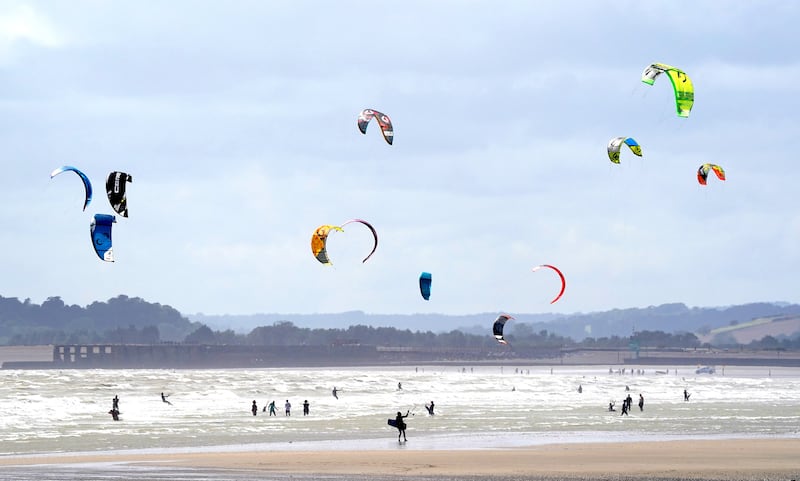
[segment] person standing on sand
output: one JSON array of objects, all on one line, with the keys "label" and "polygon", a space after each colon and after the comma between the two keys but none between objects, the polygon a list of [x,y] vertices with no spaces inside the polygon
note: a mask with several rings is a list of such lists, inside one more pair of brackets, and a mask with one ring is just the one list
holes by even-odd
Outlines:
[{"label": "person standing on sand", "polygon": [[285,416],[291,416],[291,404],[287,399],[285,403]]},{"label": "person standing on sand", "polygon": [[256,400],[253,400],[252,402],[251,411],[253,416],[256,416],[258,411]]}]

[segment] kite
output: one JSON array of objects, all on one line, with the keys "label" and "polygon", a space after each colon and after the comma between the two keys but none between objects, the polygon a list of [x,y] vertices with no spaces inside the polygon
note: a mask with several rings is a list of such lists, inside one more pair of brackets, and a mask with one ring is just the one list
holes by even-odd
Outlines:
[{"label": "kite", "polygon": [[431,292],[432,278],[431,273],[427,272],[422,272],[419,278],[420,293],[425,300],[429,300]]},{"label": "kite", "polygon": [[366,262],[372,255],[376,251],[378,243],[378,237],[376,232],[372,225],[366,221],[359,219],[352,219],[343,223],[341,226],[342,227],[351,223],[357,222],[362,224],[369,228],[372,233],[374,240],[374,245],[371,252],[362,261],[362,263]]},{"label": "kite", "polygon": [[62,172],[71,171],[75,173],[82,179],[85,189],[85,199],[83,208],[84,212],[86,208],[92,200],[92,187],[90,182],[87,176],[77,168],[70,166],[63,166],[58,168],[51,172],[50,177],[51,179],[57,175],[61,174]]},{"label": "kite", "polygon": [[715,164],[705,163],[699,167],[697,175],[698,182],[702,185],[707,185],[707,180],[710,170],[714,172],[719,180],[724,181],[726,180],[726,176],[724,171],[722,167]]},{"label": "kite", "polygon": [[338,226],[328,225],[322,225],[316,229],[311,239],[311,246],[312,252],[318,261],[325,265],[332,265],[328,257],[326,249],[326,244],[329,233],[332,230],[343,232],[342,228]]},{"label": "kite", "polygon": [[390,119],[387,115],[375,110],[369,109],[363,109],[359,115],[358,120],[358,127],[362,134],[366,134],[368,124],[374,117],[376,120],[382,131],[383,137],[388,144],[392,145],[393,141],[393,127]]},{"label": "kite", "polygon": [[678,116],[688,118],[694,102],[694,90],[692,82],[686,73],[679,69],[665,64],[657,63],[653,63],[644,69],[641,80],[648,85],[653,85],[656,78],[661,74],[665,72],[670,79],[674,90],[677,112]]},{"label": "kite", "polygon": [[96,253],[101,260],[109,262],[114,262],[112,247],[112,239],[111,234],[112,228],[112,224],[116,222],[114,215],[100,214],[95,214],[94,219],[91,223],[90,228],[91,239]]},{"label": "kite", "polygon": [[618,164],[620,163],[620,150],[622,143],[626,144],[634,154],[641,157],[642,155],[642,150],[640,145],[631,137],[615,137],[609,141],[607,148],[608,155],[611,162]]},{"label": "kite", "polygon": [[555,271],[559,276],[561,280],[561,287],[560,291],[556,297],[550,302],[552,304],[559,300],[563,294],[565,290],[566,285],[565,278],[563,274],[559,269],[554,266],[547,264],[543,264],[545,265],[540,265],[532,268],[533,273],[534,272],[543,268],[549,268]]},{"label": "kite", "polygon": [[494,336],[500,344],[508,344],[503,335],[504,326],[506,322],[510,319],[514,319],[513,317],[507,314],[501,314],[495,319],[493,326],[493,332]]},{"label": "kite", "polygon": [[109,174],[107,178],[106,185],[107,196],[112,207],[116,212],[124,217],[128,217],[127,201],[125,193],[127,182],[132,182],[132,176],[126,173],[114,171]]}]

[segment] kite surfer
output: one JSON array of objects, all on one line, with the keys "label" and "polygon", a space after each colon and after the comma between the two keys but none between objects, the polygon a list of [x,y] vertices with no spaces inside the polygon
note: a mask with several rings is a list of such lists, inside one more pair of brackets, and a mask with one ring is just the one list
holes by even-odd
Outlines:
[{"label": "kite surfer", "polygon": [[334,386],[333,391],[332,389],[332,394],[337,400],[338,398],[338,392],[336,387]]},{"label": "kite surfer", "polygon": [[398,442],[400,442],[400,437],[402,434],[403,441],[407,441],[406,434],[406,425],[404,421],[404,418],[408,417],[410,411],[407,411],[406,415],[402,415],[402,412],[398,411],[395,418],[396,426],[398,430]]},{"label": "kite surfer", "polygon": [[434,411],[434,401],[431,401],[430,404],[426,404],[425,407],[427,410],[429,415],[433,416],[435,414]]},{"label": "kite surfer", "polygon": [[161,396],[162,402],[166,403],[170,405],[173,405],[167,399],[168,396],[169,398],[169,395],[165,395],[162,391],[161,393]]}]

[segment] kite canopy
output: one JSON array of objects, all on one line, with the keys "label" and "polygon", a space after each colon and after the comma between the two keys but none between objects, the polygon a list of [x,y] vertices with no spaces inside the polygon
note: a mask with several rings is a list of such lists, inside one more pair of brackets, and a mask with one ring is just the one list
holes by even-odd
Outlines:
[{"label": "kite canopy", "polygon": [[503,335],[504,326],[507,321],[514,318],[507,314],[500,314],[494,322],[493,327],[493,334],[494,336],[500,344],[508,344]]},{"label": "kite canopy", "polygon": [[341,228],[351,223],[360,223],[364,225],[369,228],[372,233],[374,240],[374,245],[371,252],[362,261],[362,263],[365,262],[373,255],[377,248],[378,242],[378,237],[376,232],[373,226],[368,222],[361,219],[352,219],[342,223]]},{"label": "kite canopy", "polygon": [[648,85],[653,85],[656,78],[661,74],[665,72],[670,79],[674,90],[677,112],[678,116],[688,118],[694,102],[694,90],[692,82],[686,73],[679,69],[662,63],[653,63],[644,69],[641,80]]},{"label": "kite canopy", "polygon": [[563,274],[559,269],[554,266],[547,264],[543,264],[545,265],[540,265],[532,268],[533,272],[537,271],[543,268],[549,268],[555,271],[559,275],[561,282],[561,287],[560,291],[556,297],[550,302],[552,304],[559,300],[563,294],[565,290],[566,285],[565,278]]},{"label": "kite canopy", "polygon": [[368,124],[374,117],[381,129],[384,139],[388,144],[392,145],[393,141],[393,127],[390,119],[387,115],[372,109],[363,109],[359,115],[358,120],[358,127],[362,134],[366,134]]},{"label": "kite canopy", "polygon": [[615,137],[610,140],[607,147],[608,156],[612,163],[620,164],[620,148],[623,143],[628,146],[633,153],[638,156],[642,157],[642,150],[640,145],[631,137]]},{"label": "kite canopy", "polygon": [[90,182],[87,176],[83,172],[78,169],[74,167],[65,165],[56,169],[51,172],[50,177],[51,179],[57,175],[67,171],[71,171],[75,173],[80,177],[83,182],[85,189],[85,200],[83,210],[88,206],[92,199],[92,187]]},{"label": "kite canopy", "polygon": [[107,196],[112,207],[116,212],[124,217],[128,218],[127,200],[125,195],[127,182],[132,182],[132,176],[126,173],[114,171],[109,174],[107,178],[106,185]]},{"label": "kite canopy", "polygon": [[421,272],[419,279],[420,292],[422,296],[425,300],[429,300],[431,292],[432,278],[431,273],[427,272]]},{"label": "kite canopy", "polygon": [[343,233],[342,227],[331,225],[322,225],[316,229],[311,239],[311,248],[312,252],[318,261],[325,265],[332,265],[327,254],[326,248],[326,244],[329,233],[332,229]]},{"label": "kite canopy", "polygon": [[707,185],[707,180],[709,173],[713,171],[719,180],[724,181],[726,180],[726,176],[724,171],[722,167],[715,164],[705,163],[700,166],[698,170],[697,175],[698,182],[702,185]]},{"label": "kite canopy", "polygon": [[114,215],[99,214],[95,214],[94,219],[91,223],[90,228],[91,239],[96,253],[101,260],[109,262],[114,262],[111,231],[112,231],[112,224],[116,222]]}]

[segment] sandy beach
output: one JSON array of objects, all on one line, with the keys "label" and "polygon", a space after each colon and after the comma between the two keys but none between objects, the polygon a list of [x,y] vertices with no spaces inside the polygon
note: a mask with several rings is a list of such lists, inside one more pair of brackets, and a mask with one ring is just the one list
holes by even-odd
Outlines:
[{"label": "sandy beach", "polygon": [[145,463],[149,465],[176,466],[188,468],[307,475],[317,474],[394,477],[459,477],[468,476],[488,478],[524,477],[528,479],[605,479],[609,477],[639,479],[782,479],[791,480],[800,478],[800,439],[758,439],[666,441],[661,442],[558,444],[521,448],[474,450],[414,450],[412,440],[394,450],[358,451],[308,451],[151,454],[35,456],[1,458],[0,465],[67,465],[79,463]]}]

